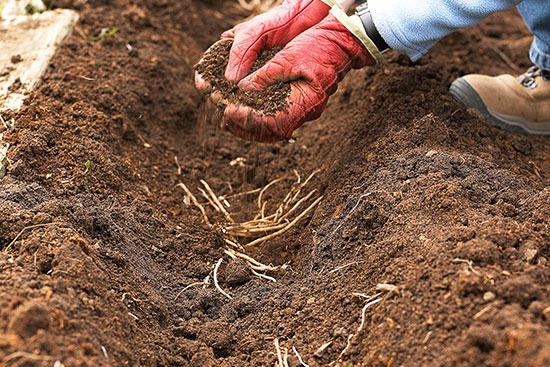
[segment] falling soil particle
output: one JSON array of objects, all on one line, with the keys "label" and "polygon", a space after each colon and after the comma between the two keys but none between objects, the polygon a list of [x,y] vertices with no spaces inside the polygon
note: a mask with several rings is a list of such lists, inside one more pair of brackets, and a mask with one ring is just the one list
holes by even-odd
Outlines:
[{"label": "falling soil particle", "polygon": [[12,62],[10,63],[16,64],[22,61],[22,59],[21,55],[17,54],[18,55],[13,55],[10,60]]},{"label": "falling soil particle", "polygon": [[20,79],[18,78],[8,87],[8,91],[12,93],[14,93],[18,92],[22,89],[23,85]]},{"label": "falling soil particle", "polygon": [[[285,82],[278,82],[268,87],[264,90],[257,92],[245,91],[241,89],[233,82],[228,81],[224,75],[227,65],[232,44],[232,40],[218,42],[206,52],[202,59],[195,67],[196,71],[201,74],[204,79],[210,83],[214,91],[220,91],[225,102],[230,102],[246,105],[266,115],[273,115],[277,112],[287,110],[289,105],[287,99],[290,94],[291,90],[290,84]],[[250,72],[251,73],[259,69],[277,54],[281,50],[279,48],[263,51],[255,62]],[[222,105],[219,107],[223,108],[226,106]]]}]

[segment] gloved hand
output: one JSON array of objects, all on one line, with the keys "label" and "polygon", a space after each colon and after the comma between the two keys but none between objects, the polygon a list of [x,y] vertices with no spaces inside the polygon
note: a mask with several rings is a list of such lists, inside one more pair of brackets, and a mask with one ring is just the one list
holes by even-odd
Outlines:
[{"label": "gloved hand", "polygon": [[[285,46],[291,40],[305,30],[318,23],[328,14],[330,7],[320,0],[284,0],[281,5],[246,22],[239,24],[232,29],[225,32],[221,35],[221,40],[234,39],[225,76],[228,81],[237,82],[246,76],[262,50]],[[197,88],[204,92],[210,89],[209,83],[202,78],[199,74],[195,74],[195,81]]]},{"label": "gloved hand", "polygon": [[238,86],[244,90],[254,91],[261,90],[279,81],[291,82],[288,111],[279,111],[273,116],[265,115],[247,106],[231,104],[225,108],[221,126],[243,139],[265,142],[273,142],[291,138],[293,131],[305,122],[318,118],[323,111],[329,98],[337,89],[337,85],[350,70],[376,64],[375,60],[367,50],[361,41],[338,20],[331,13],[319,24],[305,31],[291,41],[264,66],[239,82]]}]

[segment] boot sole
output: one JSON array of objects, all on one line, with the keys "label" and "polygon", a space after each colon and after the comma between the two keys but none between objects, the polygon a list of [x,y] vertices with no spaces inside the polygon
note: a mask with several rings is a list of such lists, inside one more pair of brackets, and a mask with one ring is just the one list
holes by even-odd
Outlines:
[{"label": "boot sole", "polygon": [[473,108],[481,112],[487,121],[493,125],[504,130],[516,133],[539,135],[550,135],[550,122],[534,122],[515,116],[510,116],[497,113],[493,111],[489,110],[479,95],[471,85],[467,81],[462,78],[458,78],[450,86],[449,91],[454,98],[469,108]]}]

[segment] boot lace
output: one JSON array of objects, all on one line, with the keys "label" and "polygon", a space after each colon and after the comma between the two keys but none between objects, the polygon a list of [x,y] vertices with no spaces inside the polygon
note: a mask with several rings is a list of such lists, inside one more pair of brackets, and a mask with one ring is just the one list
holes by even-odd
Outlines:
[{"label": "boot lace", "polygon": [[536,80],[537,77],[541,77],[544,81],[550,81],[550,71],[542,69],[536,66],[531,66],[527,71],[527,72],[519,76],[517,79],[521,84],[523,86],[529,89],[533,89],[538,86]]}]

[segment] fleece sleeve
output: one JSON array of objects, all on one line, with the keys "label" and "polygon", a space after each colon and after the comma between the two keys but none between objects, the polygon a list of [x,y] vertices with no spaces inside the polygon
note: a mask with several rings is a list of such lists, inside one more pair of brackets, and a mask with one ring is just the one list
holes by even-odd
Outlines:
[{"label": "fleece sleeve", "polygon": [[374,24],[381,35],[390,47],[406,54],[414,61],[418,59],[423,55],[441,39],[453,31],[465,27],[475,24],[493,13],[511,8],[519,4],[522,0],[369,0],[368,3]]}]

